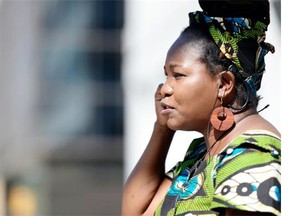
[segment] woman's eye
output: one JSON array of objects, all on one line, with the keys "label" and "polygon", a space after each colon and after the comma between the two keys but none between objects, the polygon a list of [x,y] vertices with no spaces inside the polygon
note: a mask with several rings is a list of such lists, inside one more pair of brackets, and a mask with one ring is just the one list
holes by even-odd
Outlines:
[{"label": "woman's eye", "polygon": [[179,78],[183,76],[183,74],[177,73],[173,73],[173,75],[175,78]]}]

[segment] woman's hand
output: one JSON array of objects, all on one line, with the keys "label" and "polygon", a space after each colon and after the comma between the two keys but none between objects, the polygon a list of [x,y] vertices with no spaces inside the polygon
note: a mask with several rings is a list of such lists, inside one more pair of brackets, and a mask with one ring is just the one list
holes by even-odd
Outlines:
[{"label": "woman's hand", "polygon": [[161,89],[163,85],[162,83],[160,84],[159,84],[154,96],[155,98],[155,107],[157,119],[156,122],[157,123],[161,126],[167,127],[168,129],[167,122],[169,116],[165,115],[162,115],[161,112],[164,108],[161,104],[161,101],[163,97],[161,94]]}]

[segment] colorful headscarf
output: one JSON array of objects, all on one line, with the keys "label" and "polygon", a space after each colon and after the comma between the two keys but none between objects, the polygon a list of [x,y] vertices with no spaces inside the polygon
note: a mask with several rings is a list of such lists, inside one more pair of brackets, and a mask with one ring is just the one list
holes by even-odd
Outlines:
[{"label": "colorful headscarf", "polygon": [[189,13],[190,25],[195,22],[206,26],[210,33],[214,41],[220,49],[223,54],[234,63],[238,72],[242,75],[243,79],[247,82],[251,89],[255,93],[260,89],[262,76],[265,70],[265,65],[264,56],[270,51],[274,54],[274,46],[268,43],[264,43],[267,29],[267,24],[261,21],[253,21],[249,18],[233,17],[209,17],[206,12],[195,11],[197,12]]}]

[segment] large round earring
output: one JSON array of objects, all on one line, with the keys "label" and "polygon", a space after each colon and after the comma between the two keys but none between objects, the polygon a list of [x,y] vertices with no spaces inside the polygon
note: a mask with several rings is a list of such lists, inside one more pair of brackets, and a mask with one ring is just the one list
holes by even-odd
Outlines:
[{"label": "large round earring", "polygon": [[234,116],[231,110],[222,106],[223,102],[221,97],[221,107],[218,107],[213,110],[210,121],[212,125],[216,130],[221,131],[226,131],[230,129],[234,124]]}]

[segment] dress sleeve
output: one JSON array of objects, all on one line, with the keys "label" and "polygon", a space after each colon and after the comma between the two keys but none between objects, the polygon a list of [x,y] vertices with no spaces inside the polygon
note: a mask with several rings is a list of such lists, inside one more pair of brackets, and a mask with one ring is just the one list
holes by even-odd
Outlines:
[{"label": "dress sleeve", "polygon": [[214,177],[214,183],[215,189],[211,209],[230,208],[245,211],[249,211],[268,212],[277,215],[281,215],[280,203],[281,205],[281,157],[280,150],[274,145],[270,143],[265,144],[265,149],[263,146],[252,143],[244,143],[240,145],[228,147],[225,152],[221,154],[219,162],[215,168]]}]

